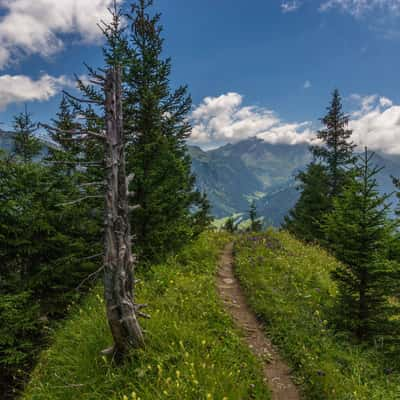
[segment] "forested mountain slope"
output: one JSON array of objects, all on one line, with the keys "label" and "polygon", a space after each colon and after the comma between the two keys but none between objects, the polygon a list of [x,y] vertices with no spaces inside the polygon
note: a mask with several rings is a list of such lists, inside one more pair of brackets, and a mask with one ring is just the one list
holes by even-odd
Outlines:
[{"label": "forested mountain slope", "polygon": [[[295,204],[299,196],[296,186],[295,177],[298,171],[302,170],[311,160],[311,155],[307,144],[290,145],[282,144],[271,144],[257,138],[252,138],[233,144],[228,144],[222,147],[208,151],[204,151],[198,147],[192,146],[189,149],[192,159],[193,170],[197,178],[197,184],[199,188],[207,193],[212,205],[212,210],[215,217],[220,218],[237,213],[248,212],[250,200],[255,199],[259,213],[269,223],[279,225],[287,213]],[[378,177],[381,193],[391,193],[394,189],[391,176],[400,176],[400,157],[377,153],[374,160],[379,167],[384,167]]]}]

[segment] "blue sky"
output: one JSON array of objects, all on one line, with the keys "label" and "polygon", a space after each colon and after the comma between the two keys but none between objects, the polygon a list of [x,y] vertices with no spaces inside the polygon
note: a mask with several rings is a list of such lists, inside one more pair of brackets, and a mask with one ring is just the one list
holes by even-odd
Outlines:
[{"label": "blue sky", "polygon": [[[400,27],[400,0],[253,0],[249,2],[234,0],[155,0],[155,9],[161,11],[164,28],[165,54],[172,57],[173,67],[172,84],[188,84],[194,101],[193,123],[195,127],[192,141],[206,148],[252,136],[258,136],[270,141],[294,143],[310,140],[329,100],[330,93],[336,86],[342,92],[346,108],[352,115],[352,125],[357,142],[386,151],[400,153],[400,78]],[[96,20],[106,15],[105,6],[110,0],[13,0],[1,9],[0,32],[0,94],[1,120],[7,127],[14,113],[22,110],[25,102],[37,120],[47,120],[56,112],[60,91],[72,85],[73,73],[84,74],[83,61],[95,66],[101,64],[100,38],[97,33]],[[81,14],[76,14],[77,4],[84,10]]]}]

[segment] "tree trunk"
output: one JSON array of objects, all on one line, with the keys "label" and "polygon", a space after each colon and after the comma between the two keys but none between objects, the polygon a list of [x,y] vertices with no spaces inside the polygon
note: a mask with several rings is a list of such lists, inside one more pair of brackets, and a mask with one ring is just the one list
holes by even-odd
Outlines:
[{"label": "tree trunk", "polygon": [[128,198],[128,183],[126,174],[125,153],[125,147],[123,131],[121,68],[115,67],[108,71],[105,85],[106,143],[107,185],[105,204],[105,242],[104,285],[107,316],[114,341],[113,354],[121,356],[127,353],[131,347],[136,348],[144,346],[144,338],[137,317],[138,308],[134,302],[134,273],[135,259],[132,253]]}]

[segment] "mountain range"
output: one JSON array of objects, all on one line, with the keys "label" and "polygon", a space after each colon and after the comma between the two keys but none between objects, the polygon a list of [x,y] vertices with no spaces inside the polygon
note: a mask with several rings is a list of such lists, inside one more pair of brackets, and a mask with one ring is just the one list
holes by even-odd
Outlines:
[{"label": "mountain range", "polygon": [[[250,201],[255,200],[259,215],[263,217],[266,223],[278,226],[283,222],[284,217],[295,204],[299,196],[296,186],[295,177],[300,170],[304,169],[311,160],[311,155],[307,144],[290,145],[286,144],[271,144],[257,138],[250,138],[234,144],[228,144],[213,150],[205,151],[196,146],[190,146],[189,151],[192,158],[192,169],[197,178],[197,184],[199,189],[206,192],[212,206],[212,213],[217,218],[222,218],[235,214],[244,214],[248,212]],[[400,176],[400,157],[376,152],[374,160],[377,166],[384,167],[377,179],[382,193],[392,193],[394,189],[391,176]]]},{"label": "mountain range", "polygon": [[[286,144],[270,144],[258,138],[251,138],[232,144],[227,144],[216,149],[205,151],[196,146],[188,146],[192,161],[192,169],[197,179],[197,186],[202,192],[206,192],[211,203],[213,216],[218,219],[237,214],[246,215],[252,200],[256,202],[258,213],[264,220],[266,224],[278,226],[283,222],[284,217],[295,204],[299,196],[296,183],[295,177],[300,170],[304,169],[311,160],[311,155],[307,144],[290,145]],[[384,167],[377,179],[382,193],[392,193],[394,189],[391,176],[400,177],[400,156],[376,153],[374,159],[377,166]],[[14,145],[12,132],[0,131],[0,149],[11,152]],[[40,137],[44,145],[40,158],[46,155],[48,147],[53,145],[46,138]]]}]

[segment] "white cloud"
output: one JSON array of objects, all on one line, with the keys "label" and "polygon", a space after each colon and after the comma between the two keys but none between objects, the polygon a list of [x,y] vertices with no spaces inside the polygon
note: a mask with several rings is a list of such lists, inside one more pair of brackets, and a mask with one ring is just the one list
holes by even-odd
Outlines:
[{"label": "white cloud", "polygon": [[376,95],[368,96],[353,95],[352,99],[358,101],[361,109],[351,114],[352,118],[348,126],[353,130],[353,135],[352,139],[360,148],[367,146],[372,150],[376,150],[391,154],[400,154],[400,106],[394,105],[392,101],[385,97],[380,97]]},{"label": "white cloud", "polygon": [[320,9],[322,11],[326,11],[330,9],[337,8],[354,16],[359,17],[366,14],[366,13],[374,10],[387,11],[391,13],[400,13],[400,0],[326,0],[321,4]]},{"label": "white cloud", "polygon": [[312,139],[313,135],[309,122],[295,123],[287,123],[281,120],[273,111],[263,108],[243,105],[243,97],[237,93],[229,93],[216,97],[208,97],[193,111],[192,116],[193,129],[190,141],[206,148],[216,147],[228,142],[233,143],[247,138],[256,136],[270,143],[281,143],[294,144],[308,142]]},{"label": "white cloud", "polygon": [[53,77],[46,74],[41,77],[37,80],[32,80],[29,76],[19,75],[14,76],[8,75],[4,75],[0,76],[0,110],[4,110],[9,104],[16,103],[22,103],[32,101],[45,101],[56,95],[60,91],[62,87],[73,85],[65,76]]},{"label": "white cloud", "polygon": [[308,80],[306,80],[303,85],[304,90],[305,89],[308,89],[312,87],[312,85],[310,81]]},{"label": "white cloud", "polygon": [[[243,97],[237,93],[229,93],[216,97],[207,97],[192,113],[193,132],[190,141],[205,148],[214,148],[229,142],[233,143],[255,136],[271,143],[283,143],[287,144],[310,143],[315,141],[315,133],[310,122],[290,123],[283,121],[271,110],[259,107],[243,105]],[[396,105],[388,98],[376,95],[362,96],[358,94],[354,94],[348,97],[355,111],[350,113],[350,119],[349,128],[353,130],[352,140],[358,145],[360,150],[367,145],[371,150],[394,154],[400,154],[400,105]]]},{"label": "white cloud", "polygon": [[86,42],[96,42],[101,36],[97,23],[102,19],[107,21],[110,17],[107,8],[111,6],[113,0],[0,0],[0,7],[5,15],[0,18],[0,68],[6,67],[10,62],[14,62],[24,55],[38,54],[45,57],[53,55],[62,49],[64,45],[63,40],[63,34],[76,34],[82,40]]},{"label": "white cloud", "polygon": [[288,13],[296,11],[300,8],[301,4],[299,1],[295,0],[290,0],[292,1],[283,1],[281,4],[281,9],[283,13]]}]

